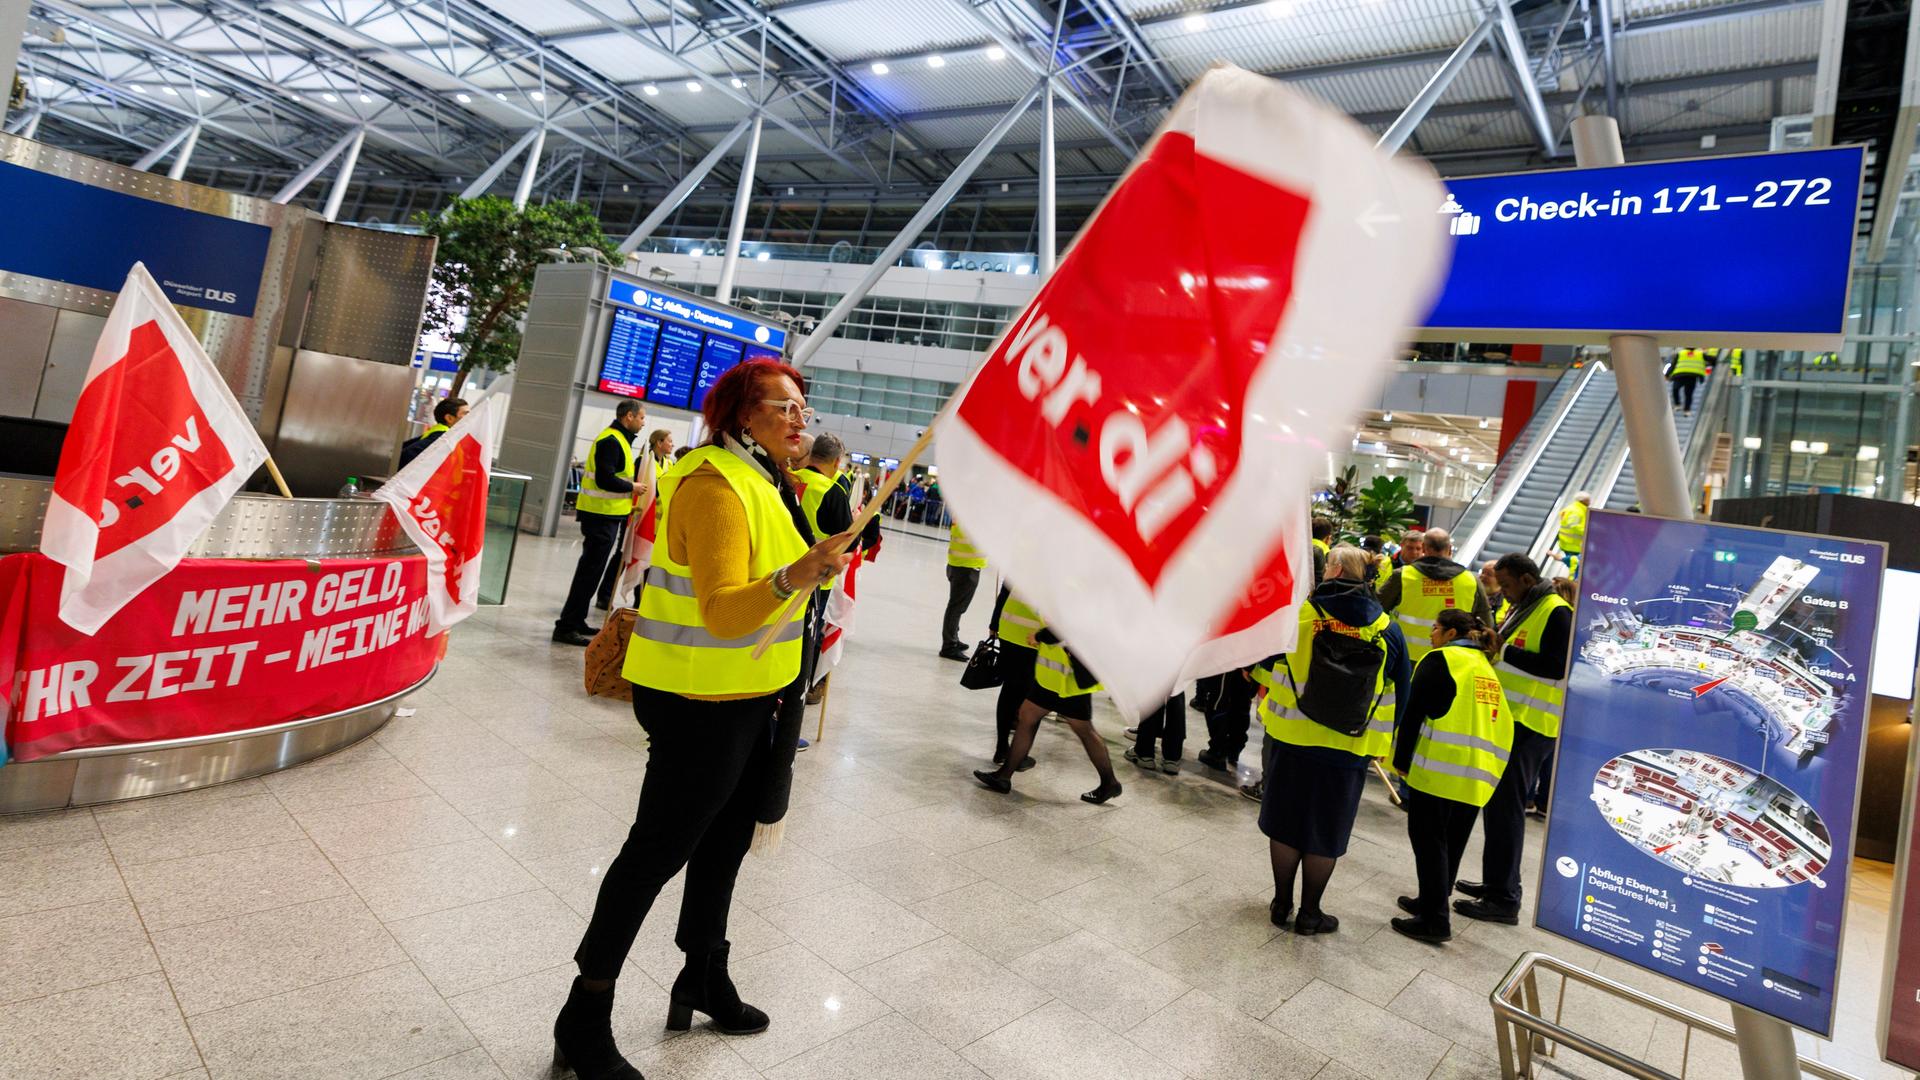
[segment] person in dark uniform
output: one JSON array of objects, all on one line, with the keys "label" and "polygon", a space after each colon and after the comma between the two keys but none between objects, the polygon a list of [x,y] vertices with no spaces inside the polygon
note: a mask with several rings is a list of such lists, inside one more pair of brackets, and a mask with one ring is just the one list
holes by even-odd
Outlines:
[{"label": "person in dark uniform", "polygon": [[576,502],[576,515],[585,542],[566,599],[552,635],[554,643],[582,646],[592,643],[596,630],[586,622],[589,606],[597,592],[610,597],[620,567],[613,557],[628,516],[637,502],[643,504],[652,487],[653,477],[637,477],[634,441],[645,421],[644,409],[638,400],[626,399],[617,404],[613,423],[595,438]]}]

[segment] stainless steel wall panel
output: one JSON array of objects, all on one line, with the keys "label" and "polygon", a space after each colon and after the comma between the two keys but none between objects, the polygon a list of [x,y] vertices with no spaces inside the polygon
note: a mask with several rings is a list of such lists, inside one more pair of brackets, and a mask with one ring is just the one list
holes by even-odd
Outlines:
[{"label": "stainless steel wall panel", "polygon": [[[241,494],[229,504],[188,551],[189,557],[266,559],[287,558],[400,557],[419,553],[417,546],[395,525],[387,503],[364,499],[284,499],[274,496]],[[36,549],[51,487],[48,480],[0,476],[0,554]]]},{"label": "stainless steel wall panel", "polygon": [[50,345],[58,308],[0,297],[0,358],[0,415],[27,417],[33,415],[42,379],[45,357]]},{"label": "stainless steel wall panel", "polygon": [[405,367],[412,364],[437,245],[436,238],[333,224],[325,226],[311,304],[301,342],[304,349]]},{"label": "stainless steel wall panel", "polygon": [[273,451],[290,487],[300,494],[319,495],[333,492],[348,476],[377,476],[391,474],[406,423],[406,408],[415,378],[412,367],[303,349],[294,354],[291,376]]},{"label": "stainless steel wall panel", "polygon": [[104,316],[62,309],[57,313],[47,351],[45,367],[32,417],[66,423],[71,420],[94,350],[106,321]]}]

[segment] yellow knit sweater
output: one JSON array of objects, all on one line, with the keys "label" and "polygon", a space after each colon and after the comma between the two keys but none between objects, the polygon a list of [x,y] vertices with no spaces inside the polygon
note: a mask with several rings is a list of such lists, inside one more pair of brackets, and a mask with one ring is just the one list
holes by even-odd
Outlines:
[{"label": "yellow knit sweater", "polygon": [[[771,575],[749,581],[748,568],[752,541],[742,500],[719,472],[707,464],[679,483],[668,518],[668,553],[673,560],[690,568],[699,615],[706,630],[722,639],[736,639],[755,634],[784,603],[774,594]],[[737,700],[761,696],[757,694],[730,695],[686,695],[701,700]]]}]

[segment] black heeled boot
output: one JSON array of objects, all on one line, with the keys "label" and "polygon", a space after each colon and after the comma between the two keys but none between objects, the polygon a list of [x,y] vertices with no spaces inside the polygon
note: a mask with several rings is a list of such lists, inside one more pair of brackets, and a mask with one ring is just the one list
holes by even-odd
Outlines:
[{"label": "black heeled boot", "polygon": [[667,1029],[683,1032],[690,1027],[692,1015],[696,1011],[709,1017],[715,1030],[728,1035],[748,1035],[766,1031],[770,1022],[769,1017],[759,1009],[742,1002],[727,970],[730,943],[725,942],[703,955],[688,954],[686,964],[671,988]]},{"label": "black heeled boot", "polygon": [[583,989],[581,979],[576,976],[567,1001],[556,1019],[554,1029],[555,1047],[554,1068],[563,1071],[571,1068],[580,1080],[644,1080],[643,1074],[623,1057],[617,1047],[611,1029],[611,1013],[614,997],[613,988],[596,993]]}]

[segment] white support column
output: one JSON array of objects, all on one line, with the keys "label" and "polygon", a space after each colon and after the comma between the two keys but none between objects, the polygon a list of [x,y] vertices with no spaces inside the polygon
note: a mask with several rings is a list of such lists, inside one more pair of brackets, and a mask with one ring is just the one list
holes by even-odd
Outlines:
[{"label": "white support column", "polygon": [[1055,102],[1050,80],[1042,80],[1042,129],[1039,148],[1039,195],[1038,218],[1039,277],[1042,282],[1050,277],[1057,263],[1056,141]]},{"label": "white support column", "polygon": [[1496,16],[1503,46],[1512,67],[1515,87],[1522,109],[1540,142],[1545,156],[1552,159],[1557,153],[1558,137],[1546,112],[1545,104],[1530,66],[1530,58],[1510,5],[1511,0],[1493,0],[1491,13]]},{"label": "white support column", "polygon": [[22,138],[31,140],[36,137],[38,127],[45,113],[45,109],[36,109],[29,114],[26,121],[16,134]]},{"label": "white support column", "polygon": [[947,205],[1018,120],[1040,95],[1045,85],[1044,81],[1032,89],[999,119],[899,233],[895,235],[859,281],[823,318],[794,352],[794,366],[804,366],[926,227]]},{"label": "white support column", "polygon": [[188,131],[176,154],[173,164],[167,173],[170,179],[181,180],[190,162],[202,129],[200,124],[196,122]]},{"label": "white support column", "polygon": [[189,125],[146,153],[130,167],[136,171],[147,171],[163,159],[186,139],[189,133],[195,129],[193,125]]},{"label": "white support column", "polygon": [[[1619,333],[1608,338],[1640,503],[1647,514],[1684,519],[1693,517],[1693,503],[1689,495],[1675,425],[1662,374],[1658,344],[1652,337]],[[1617,123],[1611,116],[1578,117],[1571,127],[1577,166],[1584,169],[1625,163]]]},{"label": "white support column", "polygon": [[29,17],[30,0],[0,0],[0,92],[10,96],[13,80],[17,72],[18,58]]},{"label": "white support column", "polygon": [[524,168],[519,180],[514,199],[515,209],[524,209],[529,200],[544,148],[546,130],[544,126],[535,130],[535,136],[528,152]]},{"label": "white support column", "polygon": [[715,299],[722,304],[730,302],[738,267],[746,217],[756,168],[762,130],[763,115],[757,113],[753,118],[743,159]]},{"label": "white support column", "polygon": [[338,140],[295,176],[271,198],[271,202],[284,205],[292,201],[329,165],[351,144],[357,145],[357,140],[363,137],[364,132],[349,132]]},{"label": "white support column", "polygon": [[528,132],[508,149],[460,193],[460,199],[472,199],[484,194],[495,183],[505,170],[535,139],[540,132],[536,129]]},{"label": "white support column", "polygon": [[617,249],[624,256],[632,253],[673,213],[706,176],[731,147],[752,125],[755,117],[741,121],[717,142],[702,160],[663,198],[661,202],[628,236]]},{"label": "white support column", "polygon": [[1441,65],[1379,140],[1376,146],[1391,154],[1398,151],[1492,32],[1498,19],[1497,13],[1490,12],[1481,22]]},{"label": "white support column", "polygon": [[324,208],[324,218],[331,223],[336,220],[347,189],[352,180],[365,138],[365,129],[362,128],[356,132],[343,160]]}]

